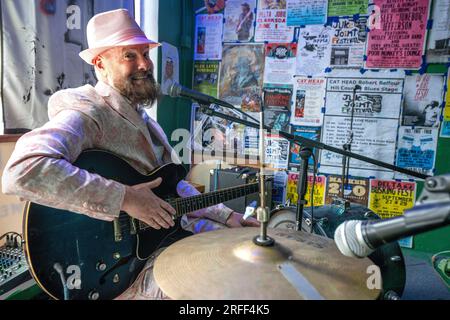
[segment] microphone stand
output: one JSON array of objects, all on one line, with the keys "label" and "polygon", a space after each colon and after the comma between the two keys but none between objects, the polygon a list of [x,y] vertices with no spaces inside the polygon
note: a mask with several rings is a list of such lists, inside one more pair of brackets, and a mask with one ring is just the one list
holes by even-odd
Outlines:
[{"label": "microphone stand", "polygon": [[[298,135],[294,135],[284,131],[277,131],[278,134],[292,142],[311,148],[315,148],[327,150],[341,155],[356,159],[379,166],[380,167],[406,174],[417,178],[424,179],[428,178],[430,176],[403,168],[387,163],[364,156],[345,150],[338,148],[313,140]],[[205,115],[214,116],[227,120],[242,124],[249,127],[259,129],[260,123],[251,122],[213,110],[207,105],[200,103],[200,109]],[[263,124],[265,130],[269,131],[272,129]],[[224,106],[227,107],[227,103],[223,102]],[[216,103],[215,104],[223,106],[222,104]]]},{"label": "microphone stand", "polygon": [[301,228],[303,219],[303,210],[306,203],[305,197],[307,189],[308,177],[308,171],[309,159],[312,155],[312,149],[307,147],[301,147],[299,152],[299,156],[301,159],[301,171],[299,174],[297,188],[298,199],[297,200],[296,223],[295,230],[300,232]]},{"label": "microphone stand", "polygon": [[[360,85],[356,85],[353,90],[352,104],[351,108],[350,127],[348,138],[347,142],[343,144],[343,150],[351,152],[351,147],[353,140],[353,128],[354,112],[356,97],[356,90],[361,89]],[[342,183],[341,188],[341,198],[344,199],[345,192],[344,191],[348,186],[348,182],[350,162],[350,157],[346,156],[343,156],[342,161],[342,172],[341,179]]]}]

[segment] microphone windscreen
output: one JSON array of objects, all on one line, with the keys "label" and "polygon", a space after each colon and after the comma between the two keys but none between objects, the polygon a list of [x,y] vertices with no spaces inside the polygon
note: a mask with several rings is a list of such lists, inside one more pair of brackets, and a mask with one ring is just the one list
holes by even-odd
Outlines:
[{"label": "microphone windscreen", "polygon": [[368,246],[363,239],[361,229],[362,221],[358,220],[349,220],[339,225],[335,232],[334,239],[337,246],[343,255],[351,257],[362,258],[367,257],[374,250]]}]

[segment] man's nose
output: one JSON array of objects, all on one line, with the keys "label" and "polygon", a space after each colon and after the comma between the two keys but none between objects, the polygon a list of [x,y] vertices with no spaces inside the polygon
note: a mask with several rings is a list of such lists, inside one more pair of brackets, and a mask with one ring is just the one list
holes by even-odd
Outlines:
[{"label": "man's nose", "polygon": [[142,56],[140,56],[138,60],[138,70],[140,71],[144,71],[146,72],[150,70],[152,66],[152,65],[151,61]]}]

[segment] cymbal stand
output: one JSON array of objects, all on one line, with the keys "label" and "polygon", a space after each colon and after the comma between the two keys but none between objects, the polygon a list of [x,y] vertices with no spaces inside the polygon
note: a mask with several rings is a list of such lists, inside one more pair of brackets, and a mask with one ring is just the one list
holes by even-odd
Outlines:
[{"label": "cymbal stand", "polygon": [[257,215],[257,219],[260,223],[260,234],[254,237],[253,241],[256,245],[263,246],[271,246],[274,244],[274,240],[267,235],[267,227],[270,217],[270,211],[266,204],[266,191],[265,185],[266,181],[265,162],[265,140],[264,117],[264,108],[261,104],[260,118],[259,129],[259,147],[260,169],[260,205],[256,211]]}]

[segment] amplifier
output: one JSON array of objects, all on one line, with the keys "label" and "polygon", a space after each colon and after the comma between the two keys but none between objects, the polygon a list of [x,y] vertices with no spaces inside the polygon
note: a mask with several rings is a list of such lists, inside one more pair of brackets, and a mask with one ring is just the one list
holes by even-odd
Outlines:
[{"label": "amplifier", "polygon": [[[236,168],[222,169],[215,169],[211,170],[210,179],[210,187],[211,191],[237,186],[250,183],[256,181],[256,176],[259,170],[253,168],[243,167],[234,167]],[[254,201],[256,201],[258,207],[260,203],[260,198],[259,193],[255,193],[225,202],[224,203],[226,206],[237,212],[244,213],[248,205]],[[266,204],[271,210],[272,204],[272,182],[266,182]]]}]

